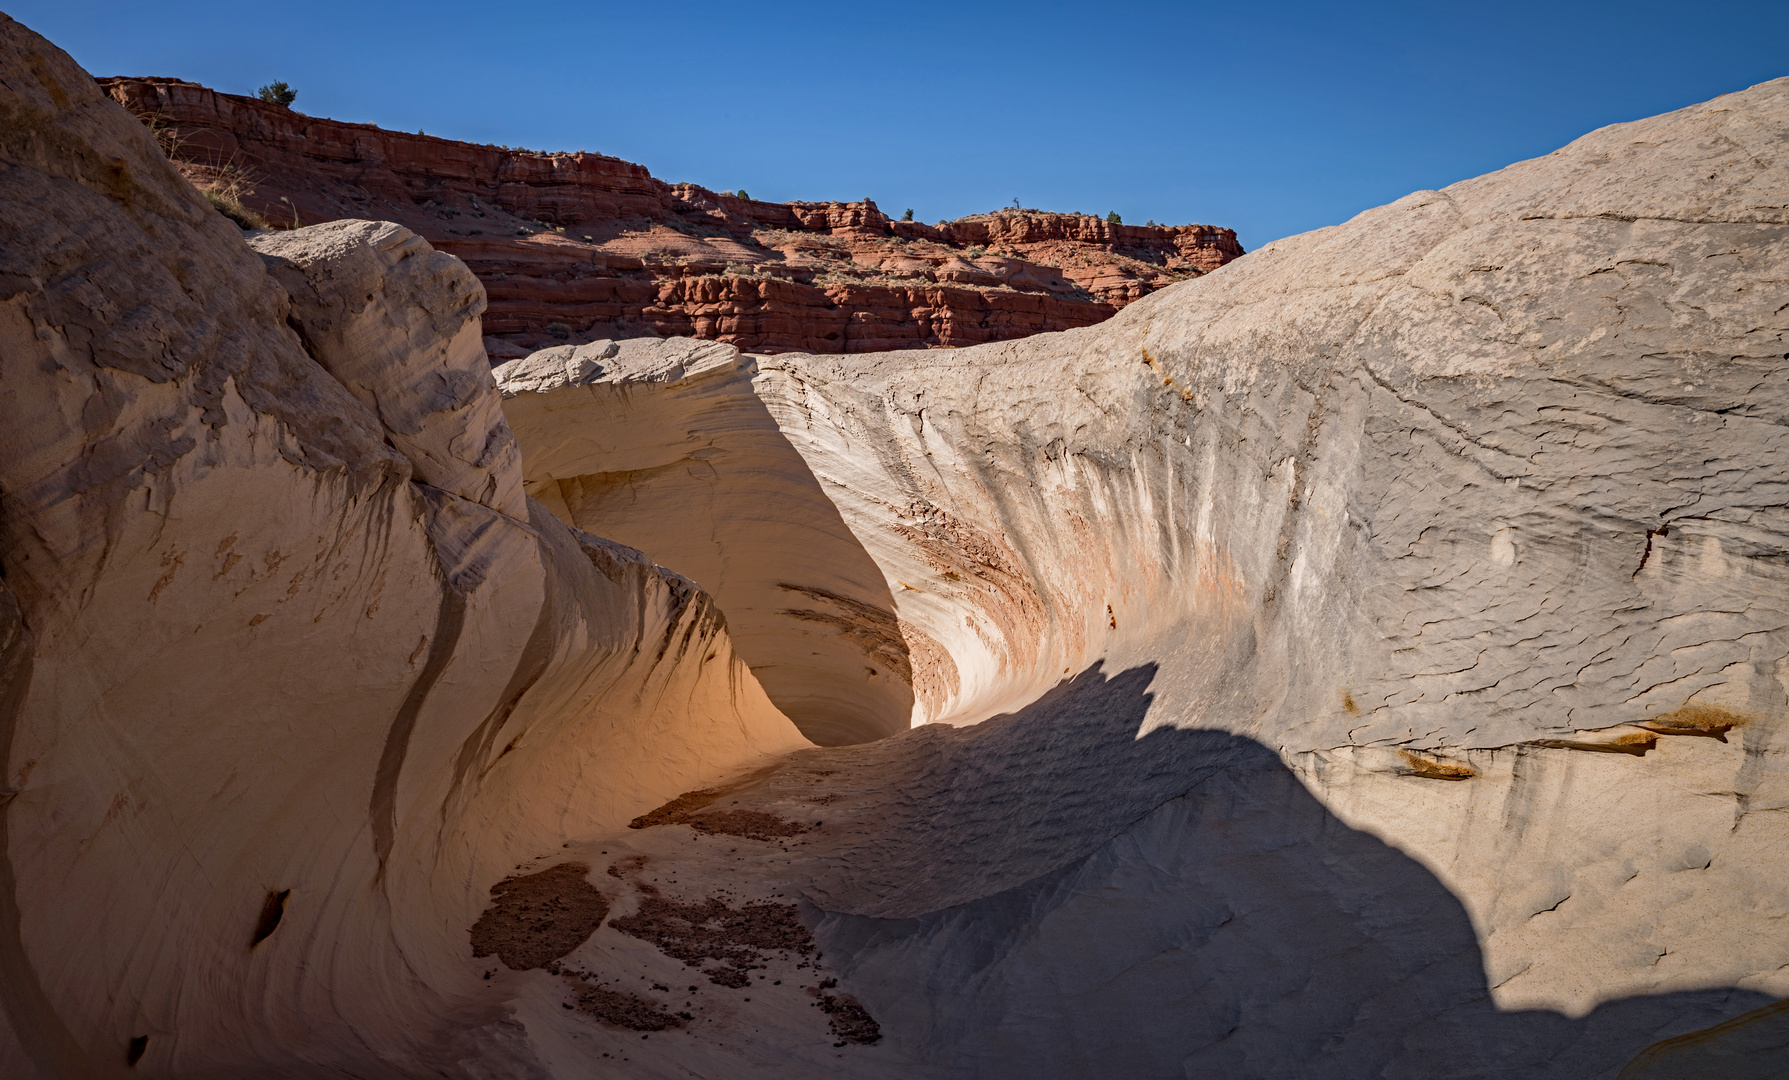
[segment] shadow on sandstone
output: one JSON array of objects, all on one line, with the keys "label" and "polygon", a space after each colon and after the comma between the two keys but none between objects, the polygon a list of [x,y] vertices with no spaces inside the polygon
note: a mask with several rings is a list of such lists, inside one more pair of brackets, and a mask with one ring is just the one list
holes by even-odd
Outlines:
[{"label": "shadow on sandstone", "polygon": [[[1516,1077],[1566,1080],[1615,1075],[1650,1043],[1722,1023],[1772,999],[1732,988],[1639,997],[1606,1004],[1580,1020],[1545,1011],[1501,1012],[1491,1000],[1477,939],[1461,904],[1438,879],[1402,852],[1334,818],[1266,746],[1225,732],[1161,727],[1139,737],[1152,703],[1153,664],[1104,677],[1097,664],[1025,710],[970,729],[912,734],[935,744],[900,756],[909,786],[878,831],[880,882],[901,881],[891,863],[933,882],[877,889],[870,880],[833,880],[816,931],[828,958],[878,1019],[894,1046],[927,1066],[926,1075],[977,1077]],[[964,899],[960,887],[936,884],[963,875],[986,887],[1047,861],[1052,866],[1011,885]]]}]

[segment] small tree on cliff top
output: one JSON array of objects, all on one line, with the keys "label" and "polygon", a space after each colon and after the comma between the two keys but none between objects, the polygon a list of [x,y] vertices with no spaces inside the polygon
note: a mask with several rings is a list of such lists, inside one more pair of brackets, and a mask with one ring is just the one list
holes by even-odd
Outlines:
[{"label": "small tree on cliff top", "polygon": [[910,222],[914,220],[914,211],[910,208],[905,210],[901,220],[904,221]]},{"label": "small tree on cliff top", "polygon": [[261,101],[289,108],[295,100],[297,94],[285,81],[274,81],[257,89],[256,95]]},{"label": "small tree on cliff top", "polygon": [[1121,216],[1115,211],[1111,211],[1107,216],[1106,220],[1111,224],[1117,225],[1122,223]]}]

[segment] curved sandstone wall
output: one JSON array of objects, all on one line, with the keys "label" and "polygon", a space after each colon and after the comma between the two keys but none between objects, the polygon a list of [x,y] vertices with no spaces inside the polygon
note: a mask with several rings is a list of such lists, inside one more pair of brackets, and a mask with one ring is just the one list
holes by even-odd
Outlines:
[{"label": "curved sandstone wall", "polygon": [[[1739,1016],[1723,1055],[1768,1060],[1788,956],[1770,929],[1789,906],[1770,869],[1785,851],[1783,745],[1789,667],[1780,493],[1789,348],[1780,283],[1789,264],[1789,176],[1780,152],[1789,122],[1789,80],[1596,134],[1548,156],[1267,247],[1208,279],[1147,297],[1101,327],[925,356],[756,358],[752,388],[882,575],[915,670],[915,720],[979,725],[950,735],[931,728],[804,765],[834,770],[825,839],[762,872],[831,911],[820,935],[908,1060],[949,1075],[1090,1075],[1121,1061],[1140,1075],[1229,1066],[1242,1075],[1305,1075],[1330,1009],[1354,1016],[1333,1076],[1408,1070],[1446,1046],[1468,1071],[1611,1076],[1650,1042]],[[1161,875],[1230,914],[1182,911],[1162,925],[1228,926],[1238,910],[1291,902],[1290,874],[1342,911],[1373,906],[1318,863],[1391,858],[1377,873],[1408,902],[1379,909],[1375,924],[1249,916],[1257,940],[1186,954],[1177,936],[1099,936],[1112,970],[1096,988],[1070,991],[1087,959],[1074,934],[1033,936],[1039,918],[1118,927],[1155,909],[1139,876]],[[1330,979],[1293,994],[1245,973],[1267,940],[1310,936],[1292,966],[1364,946],[1359,992],[1451,1000],[1425,1017],[1378,1014]],[[751,805],[797,814],[794,769],[751,789]],[[1228,1029],[1161,1034],[1184,1009],[1249,1018]],[[652,850],[696,877],[700,850],[667,831]],[[1232,870],[1216,880],[1187,860],[1201,847]],[[810,550],[789,542],[783,564],[803,565]],[[1178,980],[1213,980],[1196,1002]]]},{"label": "curved sandstone wall", "polygon": [[460,263],[390,223],[340,222],[250,245],[163,160],[148,133],[57,49],[9,21],[0,25],[6,281],[0,450],[0,627],[7,677],[0,740],[5,776],[0,816],[0,1073],[16,1077],[362,1075],[374,1057],[407,1074],[454,1075],[486,1053],[510,1060],[486,980],[466,956],[465,931],[516,861],[558,850],[569,834],[609,830],[678,792],[804,744],[733,654],[720,614],[698,589],[617,544],[574,533],[522,495],[519,460],[478,340],[483,291]]},{"label": "curved sandstone wall", "polygon": [[736,646],[774,702],[811,739],[825,745],[865,741],[906,729],[913,714],[915,666],[881,570],[863,549],[752,388],[753,365],[729,345],[673,337],[549,349],[494,369],[510,422],[522,434],[528,493],[575,526],[637,547],[698,582],[725,610]]}]

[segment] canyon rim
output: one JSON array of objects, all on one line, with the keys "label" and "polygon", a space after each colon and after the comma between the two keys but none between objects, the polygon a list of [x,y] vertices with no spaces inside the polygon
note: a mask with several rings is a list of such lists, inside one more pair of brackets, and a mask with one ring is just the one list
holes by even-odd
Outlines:
[{"label": "canyon rim", "polygon": [[182,173],[204,189],[224,191],[248,214],[283,227],[342,218],[382,218],[404,225],[464,262],[484,283],[490,303],[483,320],[492,354],[506,358],[570,338],[694,335],[760,351],[842,353],[969,345],[1094,324],[1156,289],[1209,272],[1243,253],[1232,230],[1210,226],[1126,225],[1090,215],[1011,209],[933,224],[889,218],[873,201],[773,203],[656,179],[644,167],[599,154],[546,152],[474,144],[307,116],[281,106],[166,77],[102,79],[103,90],[151,125]]}]

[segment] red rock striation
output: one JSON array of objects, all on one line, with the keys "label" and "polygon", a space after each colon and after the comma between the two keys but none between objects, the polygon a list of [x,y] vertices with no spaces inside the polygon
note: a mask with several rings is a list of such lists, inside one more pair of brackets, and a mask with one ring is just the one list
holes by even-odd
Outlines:
[{"label": "red rock striation", "polygon": [[488,289],[485,325],[497,358],[557,340],[680,334],[723,341],[754,351],[858,352],[974,344],[1093,324],[1156,289],[1215,269],[1243,253],[1232,230],[1207,226],[1125,226],[1087,215],[1011,210],[931,225],[890,219],[872,202],[770,203],[657,180],[642,166],[592,153],[547,153],[475,144],[305,116],[286,108],[172,78],[100,79],[108,94],[158,130],[163,146],[194,182],[280,228],[347,217],[395,220],[463,259]]}]

